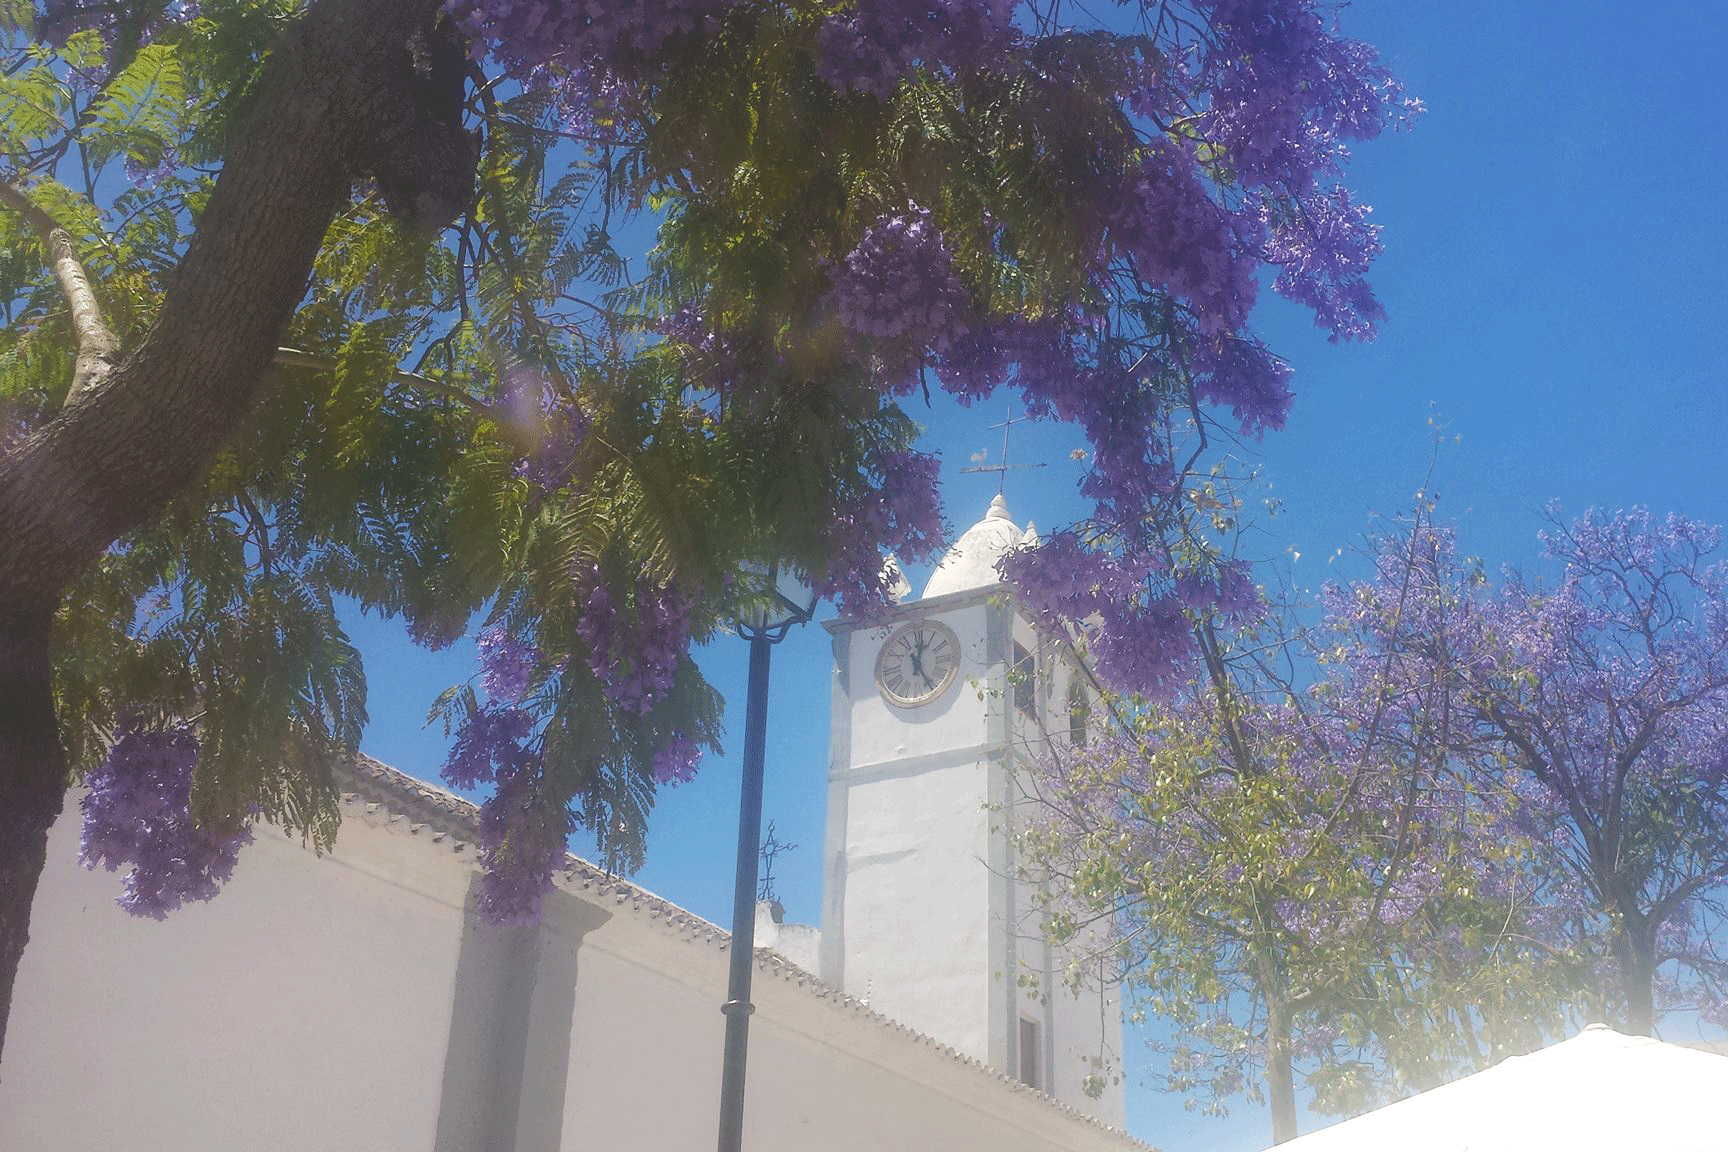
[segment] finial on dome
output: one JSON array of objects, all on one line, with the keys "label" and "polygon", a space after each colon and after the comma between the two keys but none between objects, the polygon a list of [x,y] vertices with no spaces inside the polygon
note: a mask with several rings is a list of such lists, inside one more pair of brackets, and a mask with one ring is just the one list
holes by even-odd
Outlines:
[{"label": "finial on dome", "polygon": [[999,492],[993,499],[984,517],[964,533],[945,555],[924,588],[924,598],[965,590],[994,586],[1001,581],[996,568],[997,562],[1017,545],[1022,534],[1009,515],[1004,497]]},{"label": "finial on dome", "polygon": [[1040,539],[1034,521],[1029,519],[1020,541],[1020,546],[1030,548],[1038,546]]}]

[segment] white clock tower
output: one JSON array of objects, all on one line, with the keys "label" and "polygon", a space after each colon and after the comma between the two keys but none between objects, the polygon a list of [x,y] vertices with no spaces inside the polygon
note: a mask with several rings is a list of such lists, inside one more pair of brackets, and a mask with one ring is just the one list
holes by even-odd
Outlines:
[{"label": "white clock tower", "polygon": [[1078,998],[1060,980],[1065,961],[1043,940],[1036,887],[1018,878],[1010,830],[1027,805],[1015,776],[1048,742],[1083,738],[1086,700],[1071,648],[1063,637],[1041,637],[1012,606],[995,570],[998,559],[1034,533],[1014,525],[1001,495],[945,556],[917,601],[906,600],[885,623],[830,622],[835,659],[820,977],[886,1015],[1118,1127],[1123,1123],[1122,1088],[1108,1083],[1101,1098],[1085,1095],[1087,1076],[1120,1067],[1121,1020],[1115,991],[1096,982]]}]

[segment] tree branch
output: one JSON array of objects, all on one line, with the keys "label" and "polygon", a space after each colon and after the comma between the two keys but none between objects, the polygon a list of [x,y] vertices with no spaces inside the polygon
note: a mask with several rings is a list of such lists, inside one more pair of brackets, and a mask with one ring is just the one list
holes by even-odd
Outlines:
[{"label": "tree branch", "polygon": [[[477,412],[489,411],[485,403],[462,388],[413,372],[396,371],[391,374],[391,382],[414,388],[456,401]],[[334,371],[339,363],[333,358],[320,356],[288,347],[278,347],[273,362],[278,367],[303,368],[318,371]]]},{"label": "tree branch", "polygon": [[105,322],[85,269],[73,244],[70,234],[20,190],[5,180],[0,178],[0,200],[23,216],[37,234],[47,254],[49,263],[67,300],[78,350],[75,361],[74,376],[64,404],[67,409],[75,406],[111,373],[119,355],[120,343]]},{"label": "tree branch", "polygon": [[440,103],[426,99],[428,80],[417,75],[408,45],[437,19],[439,0],[313,0],[301,15],[284,26],[262,68],[250,114],[236,132],[226,162],[150,328],[118,359],[106,381],[0,457],[0,613],[42,610],[113,542],[153,517],[195,478],[249,412],[290,317],[303,296],[324,234],[362,175],[375,174],[394,194],[393,206],[424,234],[467,205],[476,159],[471,141]]}]

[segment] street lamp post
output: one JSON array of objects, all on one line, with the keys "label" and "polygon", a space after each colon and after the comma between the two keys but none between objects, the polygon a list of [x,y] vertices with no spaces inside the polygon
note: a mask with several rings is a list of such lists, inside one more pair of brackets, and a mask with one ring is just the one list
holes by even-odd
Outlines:
[{"label": "street lamp post", "polygon": [[754,1009],[750,1001],[754,954],[754,933],[765,754],[767,698],[771,647],[780,641],[794,625],[805,623],[814,615],[816,595],[793,574],[774,567],[759,575],[769,590],[760,608],[737,622],[737,633],[750,644],[745,733],[727,1002],[721,1008],[726,1017],[718,1143],[719,1152],[741,1152],[749,1018]]}]

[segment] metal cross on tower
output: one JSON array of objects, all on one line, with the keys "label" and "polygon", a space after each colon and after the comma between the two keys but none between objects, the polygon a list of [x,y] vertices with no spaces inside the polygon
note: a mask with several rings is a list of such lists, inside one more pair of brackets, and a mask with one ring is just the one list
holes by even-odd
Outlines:
[{"label": "metal cross on tower", "polygon": [[979,462],[976,466],[959,469],[960,473],[997,473],[999,478],[998,494],[1002,494],[1005,484],[1005,472],[1011,470],[1046,467],[1044,463],[1010,465],[1007,461],[1011,426],[1015,424],[1028,421],[1030,418],[1025,415],[1014,417],[1011,404],[1005,421],[997,425],[989,426],[989,430],[1001,429],[1003,433],[1003,442],[1000,464],[993,466],[981,463],[987,458],[988,450],[984,449],[971,458]]},{"label": "metal cross on tower", "polygon": [[766,901],[777,901],[777,894],[775,890],[773,870],[775,861],[778,856],[798,848],[797,844],[781,842],[777,839],[774,821],[770,821],[759,848],[759,856],[762,862],[761,874],[758,883],[757,900],[761,902]]}]

